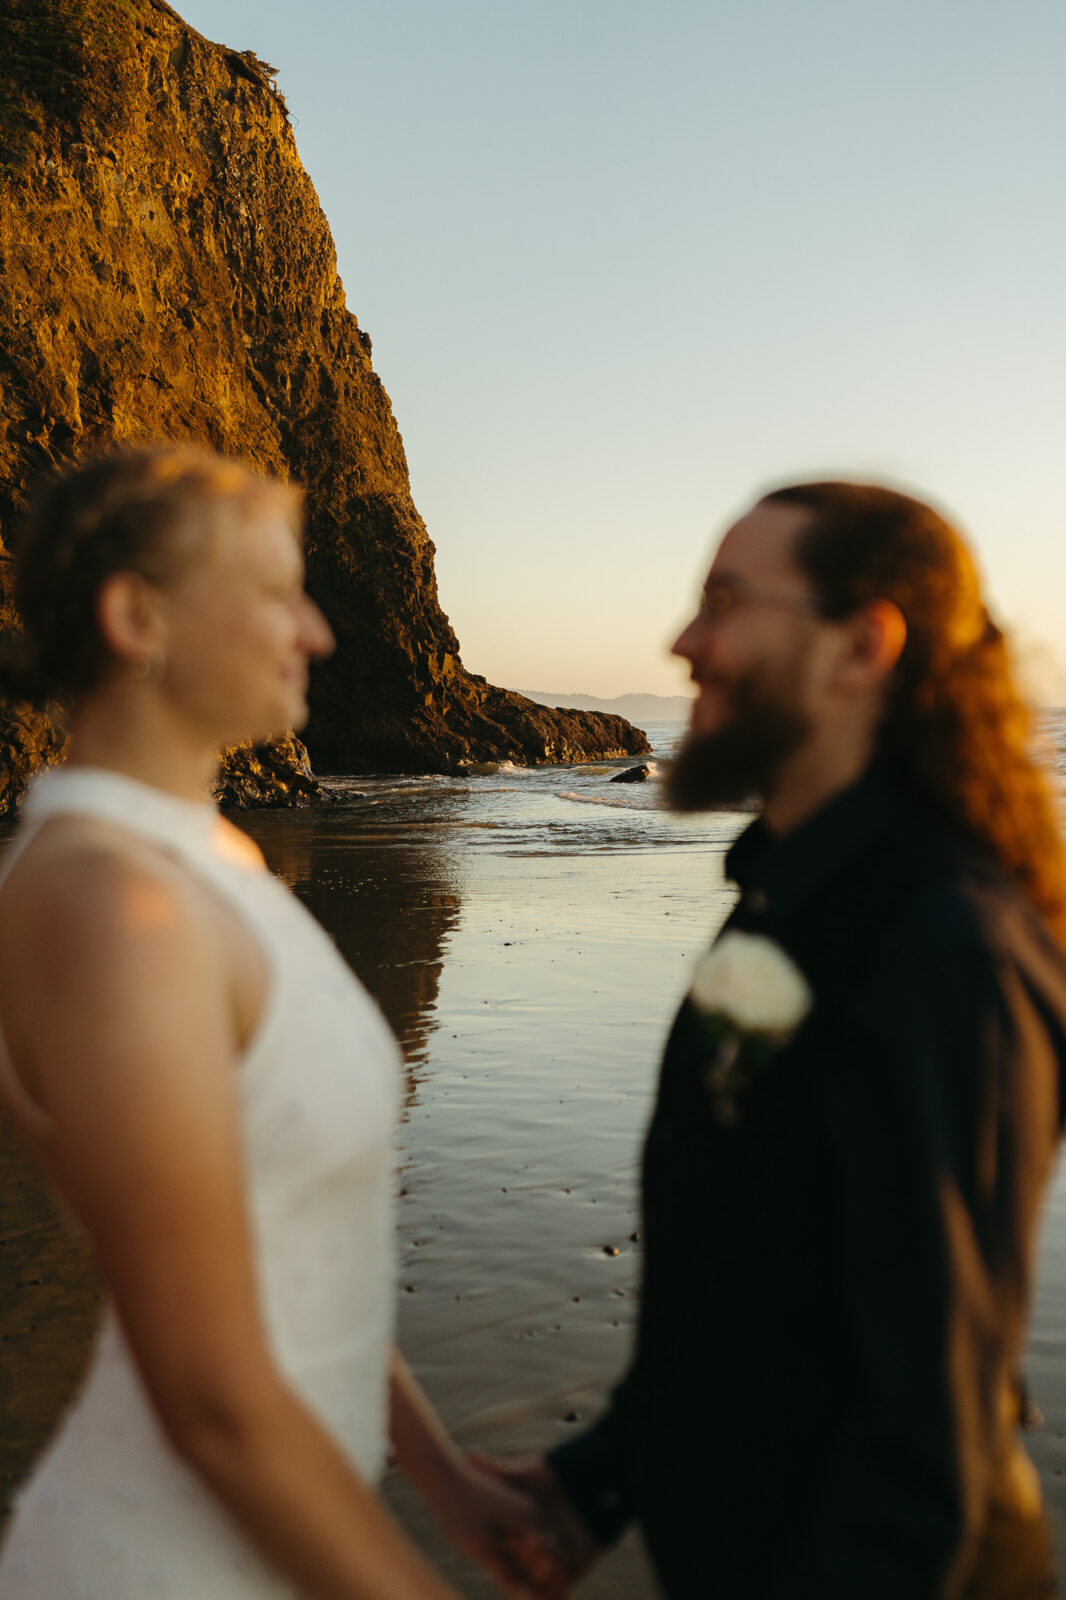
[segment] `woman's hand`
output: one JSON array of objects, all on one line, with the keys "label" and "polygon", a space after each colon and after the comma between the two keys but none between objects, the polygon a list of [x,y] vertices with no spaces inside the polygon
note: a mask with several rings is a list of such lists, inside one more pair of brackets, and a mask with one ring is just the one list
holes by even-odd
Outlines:
[{"label": "woman's hand", "polygon": [[489,1569],[508,1594],[518,1597],[535,1596],[550,1600],[565,1594],[568,1582],[556,1535],[549,1528],[538,1500],[528,1491],[508,1481],[473,1457],[460,1455],[433,1498],[433,1508],[453,1544]]},{"label": "woman's hand", "polygon": [[544,1460],[538,1459],[516,1465],[500,1463],[473,1452],[468,1459],[474,1469],[495,1479],[497,1483],[528,1498],[537,1508],[541,1541],[547,1553],[554,1576],[555,1587],[538,1591],[554,1597],[567,1593],[571,1585],[579,1580],[603,1553],[603,1549],[593,1536]]},{"label": "woman's hand", "polygon": [[559,1560],[555,1534],[545,1520],[539,1500],[517,1479],[509,1482],[506,1469],[496,1470],[491,1463],[463,1453],[452,1441],[437,1414],[399,1353],[393,1350],[390,1371],[390,1436],[398,1465],[425,1498],[455,1546],[488,1568],[514,1600],[555,1600],[566,1593],[567,1575]]}]

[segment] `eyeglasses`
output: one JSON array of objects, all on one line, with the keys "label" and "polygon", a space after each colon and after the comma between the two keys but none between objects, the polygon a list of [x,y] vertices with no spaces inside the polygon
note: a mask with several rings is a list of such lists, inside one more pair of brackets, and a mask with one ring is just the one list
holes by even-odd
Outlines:
[{"label": "eyeglasses", "polygon": [[820,604],[814,596],[788,593],[760,587],[737,578],[709,579],[703,590],[699,612],[701,620],[719,622],[736,610],[749,606],[759,606],[816,616],[821,614]]}]

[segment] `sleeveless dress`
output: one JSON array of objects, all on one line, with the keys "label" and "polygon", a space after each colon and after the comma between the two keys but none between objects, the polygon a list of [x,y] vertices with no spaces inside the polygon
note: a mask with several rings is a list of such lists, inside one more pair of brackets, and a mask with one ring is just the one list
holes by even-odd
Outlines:
[{"label": "sleeveless dress", "polygon": [[[392,1338],[394,1133],[399,1104],[400,1052],[380,1013],[315,920],[266,868],[242,856],[214,806],[194,804],[103,769],[71,767],[50,770],[36,778],[22,805],[22,821],[3,863],[4,874],[41,825],[53,816],[78,814],[115,824],[177,860],[244,921],[267,957],[271,980],[260,1029],[235,1070],[244,1136],[247,1196],[265,1324],[279,1369],[366,1479],[378,1478],[385,1453],[388,1351]],[[294,1600],[298,1591],[269,1565],[210,1491],[171,1449],[154,1414],[113,1310],[107,1308],[84,1385],[17,1501],[0,1562],[0,1596],[7,1600]],[[43,1113],[22,1092],[0,1041],[0,1074],[21,1115],[45,1128]]]}]

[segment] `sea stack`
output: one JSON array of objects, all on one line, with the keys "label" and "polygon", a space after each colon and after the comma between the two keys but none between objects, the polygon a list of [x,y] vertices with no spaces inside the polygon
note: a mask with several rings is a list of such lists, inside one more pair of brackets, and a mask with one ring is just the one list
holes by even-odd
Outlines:
[{"label": "sea stack", "polygon": [[[0,16],[0,60],[6,109],[0,127],[0,536],[4,541],[0,627],[15,627],[7,546],[33,484],[49,469],[109,445],[167,438],[198,441],[304,485],[308,502],[307,583],[336,630],[338,650],[315,674],[306,744],[315,773],[444,770],[464,761],[576,761],[647,753],[645,734],[619,717],[545,708],[468,672],[437,595],[432,543],[411,499],[406,460],[389,399],[371,364],[371,343],[346,305],[330,230],[301,162],[273,70],[255,56],[210,43],[161,0],[81,0],[75,8],[43,0],[5,0]],[[32,766],[58,749],[59,736],[46,717],[0,707],[0,807],[11,803]],[[307,801],[307,783],[276,784],[279,803]]]}]

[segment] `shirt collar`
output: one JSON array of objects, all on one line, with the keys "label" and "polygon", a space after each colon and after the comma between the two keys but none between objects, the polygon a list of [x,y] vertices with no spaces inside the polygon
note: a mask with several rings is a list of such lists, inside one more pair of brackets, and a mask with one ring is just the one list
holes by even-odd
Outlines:
[{"label": "shirt collar", "polygon": [[760,817],[739,836],[726,855],[726,873],[742,892],[741,904],[775,919],[789,913],[814,896],[825,883],[849,864],[878,833],[902,814],[905,804],[903,787],[897,775],[884,766],[871,767],[858,781],[832,798],[809,819],[783,838],[770,832]]}]

